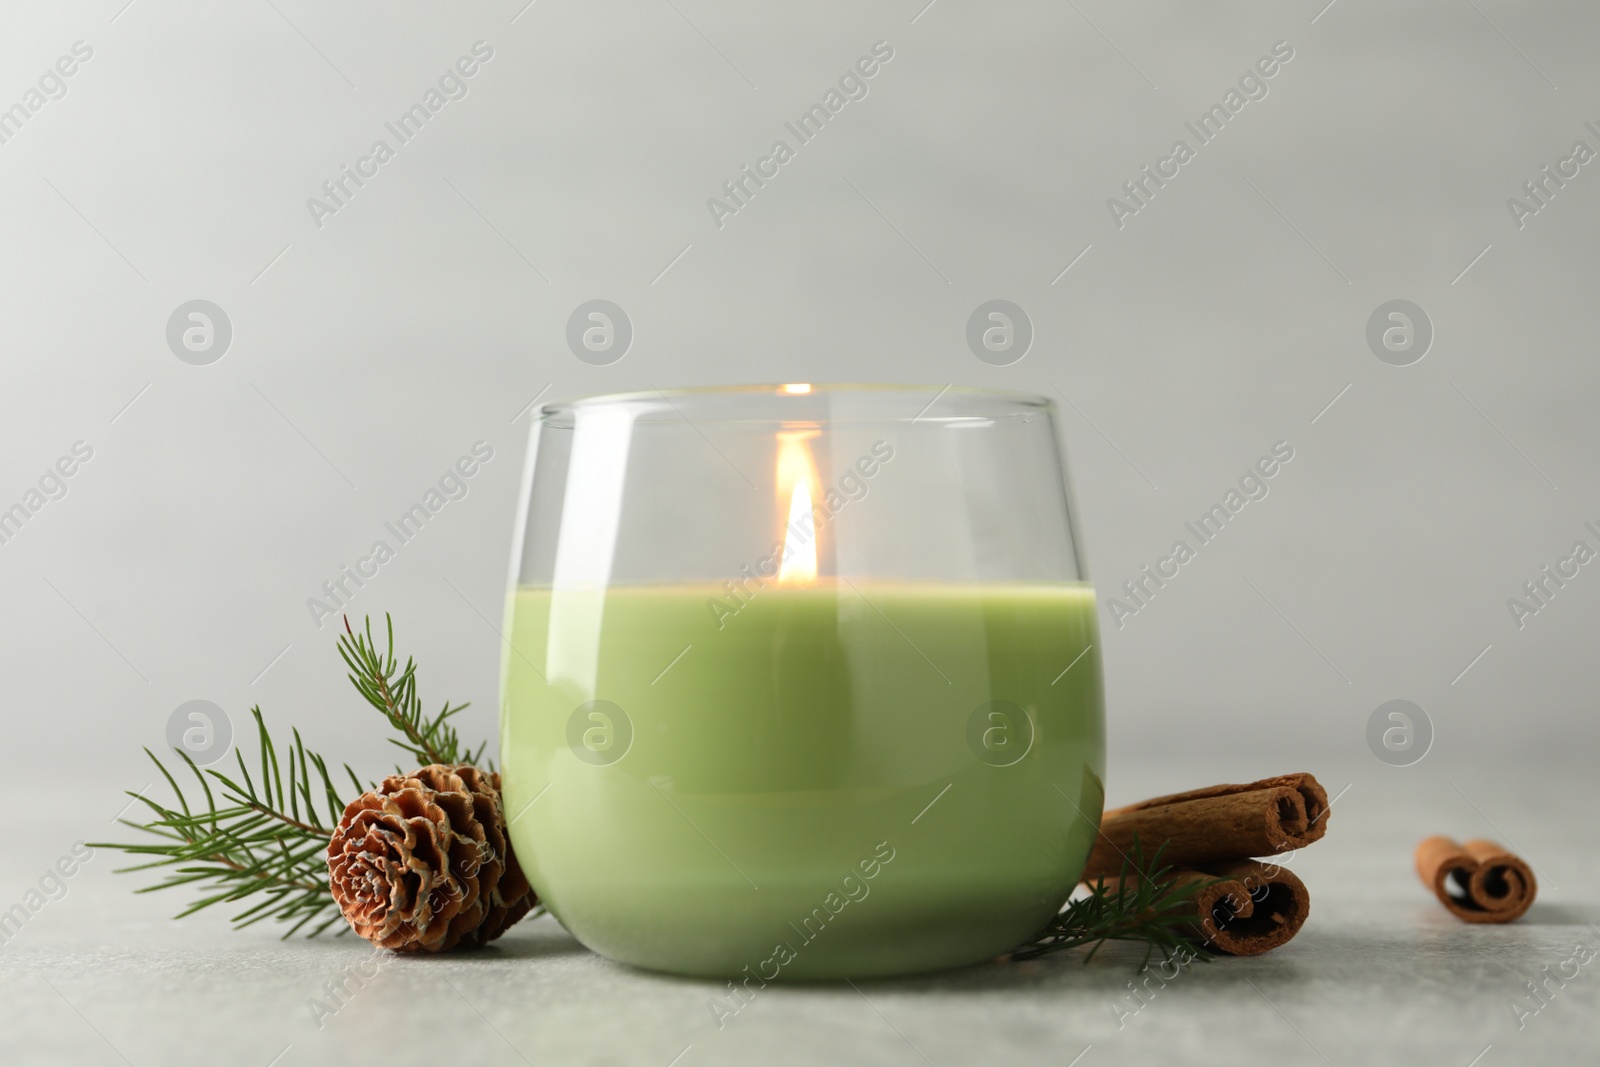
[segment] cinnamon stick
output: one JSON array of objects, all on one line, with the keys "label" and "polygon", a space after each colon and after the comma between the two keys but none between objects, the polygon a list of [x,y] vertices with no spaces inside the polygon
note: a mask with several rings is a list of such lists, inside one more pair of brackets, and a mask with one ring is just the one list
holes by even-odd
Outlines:
[{"label": "cinnamon stick", "polygon": [[1463,921],[1475,923],[1503,923],[1513,921],[1525,913],[1534,901],[1538,884],[1529,864],[1496,842],[1478,838],[1459,843],[1446,836],[1436,835],[1423,840],[1415,850],[1414,861],[1419,877],[1449,911]]},{"label": "cinnamon stick", "polygon": [[1300,931],[1309,913],[1309,894],[1302,880],[1280,865],[1250,860],[1208,865],[1203,871],[1193,872],[1192,878],[1224,878],[1201,890],[1195,896],[1196,921],[1192,932],[1216,951],[1235,956],[1254,956],[1284,945]]},{"label": "cinnamon stick", "polygon": [[[1173,870],[1169,876],[1178,887],[1205,882],[1186,903],[1183,912],[1193,916],[1193,921],[1180,928],[1183,933],[1215,951],[1232,956],[1256,956],[1286,944],[1301,930],[1309,914],[1309,893],[1301,879],[1280,865],[1252,860],[1234,860],[1192,869]],[[1137,881],[1136,876],[1119,881],[1122,886]]]},{"label": "cinnamon stick", "polygon": [[1306,846],[1325,835],[1329,811],[1326,791],[1310,773],[1276,776],[1247,784],[1224,784],[1156,798],[1105,812],[1082,879],[1115,878],[1134,857],[1135,837],[1146,864],[1161,847],[1161,865],[1181,869],[1203,869],[1206,865],[1280,853]]}]

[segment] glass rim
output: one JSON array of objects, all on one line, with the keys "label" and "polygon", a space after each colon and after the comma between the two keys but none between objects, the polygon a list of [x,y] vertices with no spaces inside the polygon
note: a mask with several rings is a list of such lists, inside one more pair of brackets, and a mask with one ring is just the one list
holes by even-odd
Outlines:
[{"label": "glass rim", "polygon": [[[778,383],[680,387],[587,395],[548,402],[539,407],[539,417],[545,419],[586,409],[664,402],[676,410],[675,400],[724,399],[746,396],[756,400],[788,402],[830,396],[854,395],[868,397],[897,395],[929,398],[911,414],[902,415],[886,410],[880,416],[885,421],[918,421],[940,399],[953,395],[992,405],[996,412],[1005,409],[1021,409],[1048,412],[1055,411],[1054,401],[1046,395],[1004,389],[954,384],[823,382],[819,383]],[[731,418],[725,415],[701,413],[700,418],[710,422],[742,421],[751,417],[748,413]]]}]

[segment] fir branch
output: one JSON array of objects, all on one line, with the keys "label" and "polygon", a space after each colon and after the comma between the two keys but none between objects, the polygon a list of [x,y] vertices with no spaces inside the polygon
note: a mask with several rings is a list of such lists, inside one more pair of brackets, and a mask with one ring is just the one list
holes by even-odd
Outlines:
[{"label": "fir branch", "polygon": [[370,617],[365,620],[364,633],[355,632],[345,617],[346,633],[338,638],[339,652],[350,670],[349,680],[366,701],[383,714],[389,723],[401,736],[389,739],[391,743],[410,753],[423,764],[480,764],[487,742],[474,751],[463,749],[455,729],[447,720],[470,705],[451,706],[448,701],[436,716],[427,719],[416,694],[415,661],[409,656],[401,669],[395,656],[392,618],[386,612],[387,643],[386,652],[379,654],[372,633]]},{"label": "fir branch", "polygon": [[[131,792],[153,817],[144,822],[121,818],[121,823],[151,836],[140,843],[97,843],[93,847],[114,849],[147,860],[120,871],[166,868],[165,878],[139,893],[203,882],[211,883],[208,891],[177,914],[182,917],[218,903],[229,904],[255,898],[250,906],[230,917],[239,928],[270,918],[290,925],[284,938],[313,922],[312,937],[341,917],[331,895],[325,851],[345,807],[320,755],[308,751],[296,730],[282,764],[258,706],[251,709],[258,731],[260,787],[252,777],[242,752],[236,749],[237,776],[198,767],[186,753],[177,753],[197,781],[204,803],[194,805],[159,757],[145,750],[173,791],[177,808]],[[287,785],[281,770],[287,765]],[[359,784],[347,765],[352,782]]]},{"label": "fir branch", "polygon": [[[285,939],[310,924],[309,937],[322,932],[342,918],[331,889],[325,852],[346,806],[322,756],[307,749],[296,728],[282,759],[258,707],[251,709],[257,728],[257,758],[248,764],[241,749],[235,749],[236,772],[199,768],[183,751],[177,754],[195,778],[201,796],[193,805],[176,778],[153,752],[145,750],[174,793],[176,808],[136,793],[128,794],[147,808],[148,821],[118,820],[148,836],[136,843],[97,843],[93,847],[113,849],[143,860],[120,871],[165,870],[163,879],[136,891],[145,892],[194,884],[205,886],[201,895],[176,915],[181,918],[216,904],[249,903],[230,918],[239,929],[269,918],[289,925]],[[346,633],[337,640],[352,683],[401,736],[390,740],[423,763],[479,764],[488,742],[473,751],[464,749],[449,719],[468,705],[446,705],[436,716],[426,718],[416,694],[415,661],[409,657],[401,669],[394,653],[393,622],[388,617],[387,651],[378,653],[368,618],[363,635],[354,632],[346,619]],[[342,767],[357,795],[368,791],[347,763]]]},{"label": "fir branch", "polygon": [[1086,964],[1107,941],[1130,941],[1146,945],[1144,963],[1158,950],[1164,962],[1180,955],[1205,961],[1213,955],[1194,942],[1185,929],[1195,922],[1193,898],[1198,891],[1213,883],[1202,881],[1179,885],[1169,866],[1160,866],[1160,848],[1146,865],[1136,837],[1131,858],[1126,857],[1117,883],[1109,884],[1103,879],[1089,885],[1089,895],[1071,901],[1036,939],[1011,953],[1012,960],[1024,960],[1088,945],[1093,946],[1083,959]]}]

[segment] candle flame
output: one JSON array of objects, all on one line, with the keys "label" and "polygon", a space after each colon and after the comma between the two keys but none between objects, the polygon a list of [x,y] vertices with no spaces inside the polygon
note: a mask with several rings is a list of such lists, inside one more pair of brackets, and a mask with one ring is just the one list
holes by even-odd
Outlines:
[{"label": "candle flame", "polygon": [[781,431],[778,435],[777,473],[777,504],[784,531],[782,560],[778,575],[779,585],[815,585],[819,574],[813,497],[814,489],[820,481],[807,441],[818,433],[814,430]]}]

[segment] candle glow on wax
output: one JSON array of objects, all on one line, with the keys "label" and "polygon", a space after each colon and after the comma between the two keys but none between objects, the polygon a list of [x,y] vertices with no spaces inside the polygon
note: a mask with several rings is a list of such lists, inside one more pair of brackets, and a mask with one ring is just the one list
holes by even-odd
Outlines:
[{"label": "candle glow on wax", "polygon": [[806,429],[779,432],[776,477],[779,520],[784,530],[784,548],[777,581],[779,585],[815,585],[818,574],[815,517],[813,511],[813,488],[820,482],[808,442],[819,431]]}]

